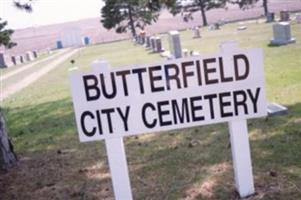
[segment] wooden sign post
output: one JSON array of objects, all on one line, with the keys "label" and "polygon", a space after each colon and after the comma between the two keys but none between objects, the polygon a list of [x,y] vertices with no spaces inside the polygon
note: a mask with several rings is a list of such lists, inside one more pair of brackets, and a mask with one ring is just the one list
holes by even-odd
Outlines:
[{"label": "wooden sign post", "polygon": [[246,50],[235,48],[236,44],[231,43],[221,46],[221,53],[215,55],[187,57],[149,64],[136,65],[119,68],[110,68],[108,62],[100,61],[93,63],[93,70],[89,72],[82,72],[74,71],[70,73],[71,89],[76,120],[80,141],[85,142],[105,139],[115,197],[117,199],[132,199],[130,182],[123,141],[124,136],[134,135],[192,127],[223,122],[228,122],[229,126],[236,186],[241,198],[254,193],[254,187],[250,151],[246,119],[266,116],[267,112],[264,83],[263,56],[262,50],[258,49]]}]

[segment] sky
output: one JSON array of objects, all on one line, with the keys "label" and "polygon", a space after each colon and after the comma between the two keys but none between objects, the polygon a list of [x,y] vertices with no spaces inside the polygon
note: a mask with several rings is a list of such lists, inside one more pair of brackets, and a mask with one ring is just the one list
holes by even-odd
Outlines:
[{"label": "sky", "polygon": [[[4,20],[8,21],[8,28],[17,29],[29,27],[34,27],[38,26],[77,20],[87,18],[100,17],[100,10],[103,5],[104,4],[102,0],[34,0],[33,7],[33,12],[29,13],[16,9],[13,5],[13,0],[0,0],[0,17]],[[19,0],[21,3],[27,0]]]}]

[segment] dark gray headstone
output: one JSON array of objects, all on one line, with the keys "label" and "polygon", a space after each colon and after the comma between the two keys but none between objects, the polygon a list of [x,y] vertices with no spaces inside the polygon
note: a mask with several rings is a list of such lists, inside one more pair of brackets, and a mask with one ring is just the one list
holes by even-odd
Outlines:
[{"label": "dark gray headstone", "polygon": [[140,44],[142,45],[146,44],[145,43],[146,38],[145,35],[141,35],[140,38],[141,36],[140,40]]},{"label": "dark gray headstone", "polygon": [[155,52],[159,53],[163,51],[164,51],[162,45],[161,38],[159,37],[155,37]]},{"label": "dark gray headstone", "polygon": [[20,55],[19,57],[20,59],[20,63],[25,63],[26,62],[23,55]]},{"label": "dark gray headstone", "polygon": [[17,65],[16,57],[14,56],[12,56],[11,59],[14,65]]},{"label": "dark gray headstone", "polygon": [[86,36],[86,37],[83,38],[84,45],[89,45],[90,43],[90,38]]},{"label": "dark gray headstone", "polygon": [[266,21],[268,23],[270,23],[275,21],[275,13],[269,12],[268,14],[267,12]]},{"label": "dark gray headstone", "polygon": [[151,46],[150,36],[146,36],[145,42],[145,46],[146,48],[150,48]]},{"label": "dark gray headstone", "polygon": [[155,37],[153,36],[151,37],[150,38],[151,48],[154,53],[156,50]]},{"label": "dark gray headstone", "polygon": [[280,11],[280,19],[281,23],[283,21],[289,21],[290,20],[290,16],[288,11],[286,10],[282,10],[284,11]]},{"label": "dark gray headstone", "polygon": [[38,54],[37,51],[33,51],[32,53],[33,53],[34,58],[38,58]]},{"label": "dark gray headstone", "polygon": [[56,43],[57,49],[60,49],[64,48],[63,45],[62,41],[60,40],[59,39]]}]

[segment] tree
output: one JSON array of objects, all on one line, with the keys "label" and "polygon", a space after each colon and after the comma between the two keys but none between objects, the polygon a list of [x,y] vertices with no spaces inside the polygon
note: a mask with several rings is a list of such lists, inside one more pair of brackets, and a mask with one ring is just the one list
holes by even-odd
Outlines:
[{"label": "tree", "polygon": [[149,25],[153,22],[156,22],[159,16],[160,6],[160,2],[157,0],[124,0],[126,1],[118,0],[105,0],[105,6],[101,10],[101,15],[102,17],[101,22],[106,29],[110,29],[114,28],[117,33],[121,33],[126,32],[129,28],[134,38],[136,35],[136,28],[144,29],[145,25]]},{"label": "tree", "polygon": [[13,2],[15,7],[21,10],[24,10],[28,12],[32,12],[32,6],[33,0],[27,0],[27,2],[22,2],[14,0]]},{"label": "tree", "polygon": [[[260,0],[230,0],[230,3],[238,4],[240,8],[245,9],[250,7],[251,6],[252,6]],[[266,17],[269,11],[268,10],[268,0],[262,0],[262,4],[264,9],[264,14]]]},{"label": "tree", "polygon": [[172,14],[176,14],[181,13],[184,15],[184,20],[187,21],[193,18],[192,15],[194,12],[201,11],[203,26],[207,26],[208,24],[206,13],[206,11],[210,10],[214,8],[223,8],[225,7],[228,0],[194,0],[189,4],[184,5],[181,1],[173,0],[167,0],[166,4],[169,8]]},{"label": "tree", "polygon": [[[0,167],[7,169],[13,166],[14,166],[17,161],[17,157],[14,151],[13,145],[12,145],[11,141],[8,136],[4,117],[1,108],[0,109]],[[3,46],[6,48],[11,48],[13,47],[17,44],[11,41],[11,37],[14,31],[10,29],[6,29],[7,23],[6,21],[2,21],[1,17],[0,20],[0,47]],[[31,0],[30,0],[26,3],[20,3],[16,1],[14,1],[16,7],[23,10],[30,12],[32,11],[31,4],[30,5]]]},{"label": "tree", "polygon": [[264,13],[266,17],[267,16],[269,12],[268,9],[268,0],[263,0]]},{"label": "tree", "polygon": [[3,46],[7,48],[11,48],[17,44],[11,41],[11,37],[14,32],[13,30],[9,29],[5,29],[6,25],[7,25],[7,21],[2,21],[1,17],[0,20],[0,47]]}]

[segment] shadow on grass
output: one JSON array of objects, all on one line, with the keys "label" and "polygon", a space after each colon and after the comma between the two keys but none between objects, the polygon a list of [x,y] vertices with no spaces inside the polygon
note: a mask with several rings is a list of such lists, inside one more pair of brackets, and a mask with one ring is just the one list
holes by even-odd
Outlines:
[{"label": "shadow on grass", "polygon": [[[72,104],[68,98],[59,101],[46,103],[30,107],[8,110],[7,115],[9,129],[18,153],[21,159],[19,165],[9,173],[0,175],[0,188],[1,198],[8,199],[113,199],[113,193],[105,150],[103,142],[79,143],[77,136],[73,113]],[[137,137],[126,137],[125,141],[132,188],[134,199],[184,199],[188,200],[199,199],[238,199],[235,190],[231,154],[228,137],[228,130],[226,124],[213,125],[161,133],[141,135]],[[301,193],[298,187],[301,183],[301,103],[289,106],[290,115],[263,119],[249,120],[249,127],[255,183],[257,194],[249,199],[285,199],[289,197],[293,199],[301,199]]]}]

